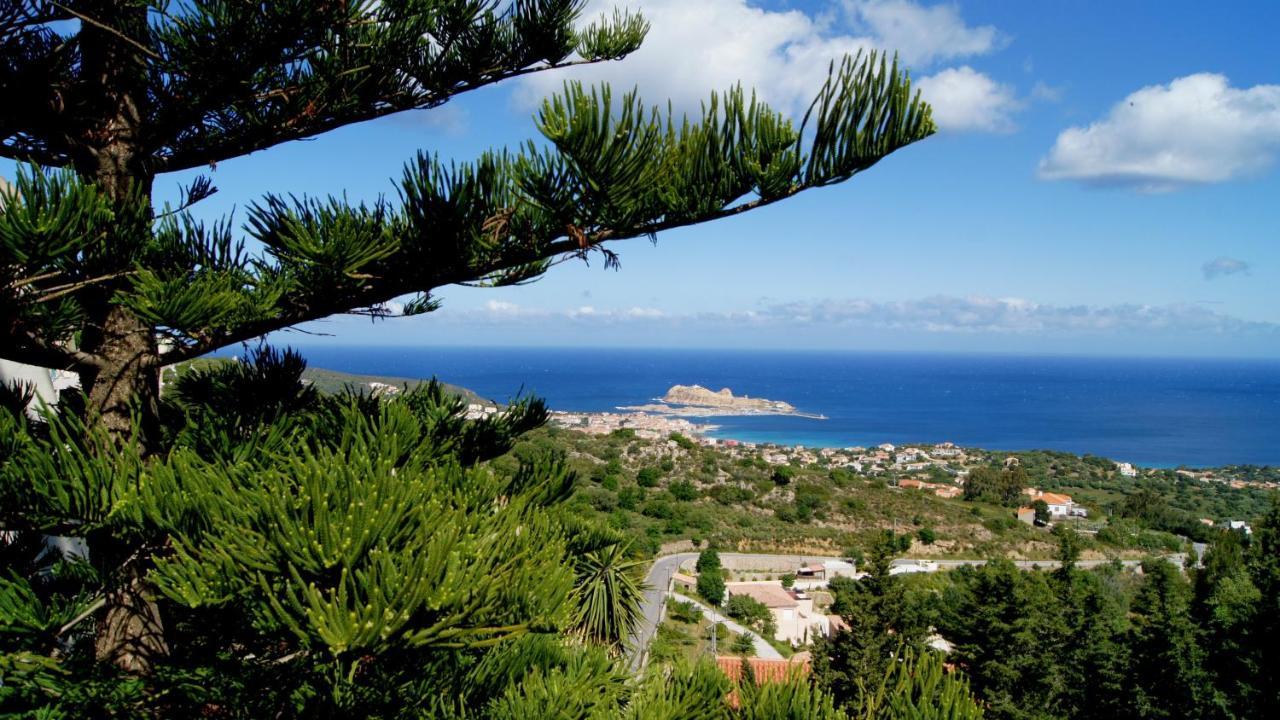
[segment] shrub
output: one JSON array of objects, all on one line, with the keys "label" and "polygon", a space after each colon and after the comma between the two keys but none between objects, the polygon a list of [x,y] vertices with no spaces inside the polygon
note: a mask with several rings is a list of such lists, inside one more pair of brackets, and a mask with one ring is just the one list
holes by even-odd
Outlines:
[{"label": "shrub", "polygon": [[783,465],[775,468],[772,473],[771,477],[774,483],[778,485],[786,485],[790,483],[795,476],[795,469],[788,465]]},{"label": "shrub", "polygon": [[657,487],[661,474],[658,468],[650,466],[641,469],[637,474],[636,479],[637,484],[643,487],[648,488]]},{"label": "shrub", "polygon": [[674,432],[670,434],[669,439],[676,443],[681,448],[685,450],[693,450],[697,448],[697,444],[689,438],[678,432]]},{"label": "shrub", "polygon": [[780,577],[782,586],[787,589],[793,588],[796,580],[796,575],[793,573],[786,573]]},{"label": "shrub", "polygon": [[633,510],[637,508],[644,497],[644,489],[636,486],[628,486],[618,491],[618,507],[628,510]]},{"label": "shrub", "polygon": [[936,540],[936,535],[934,530],[929,527],[920,527],[916,534],[921,543],[925,545],[932,545]]},{"label": "shrub", "polygon": [[676,500],[683,501],[690,501],[695,500],[698,496],[698,492],[694,485],[687,480],[679,480],[670,484],[669,491]]},{"label": "shrub", "polygon": [[683,623],[690,624],[697,623],[702,614],[700,610],[694,603],[685,601],[674,600],[668,606],[668,611],[672,619]]},{"label": "shrub", "polygon": [[618,503],[617,497],[610,493],[603,492],[592,494],[589,499],[592,507],[601,512],[609,512],[613,510],[617,507]]},{"label": "shrub", "polygon": [[727,484],[715,487],[710,493],[712,498],[717,502],[724,505],[735,505],[747,503],[754,499],[754,493],[750,490],[737,485]]},{"label": "shrub", "polygon": [[643,505],[641,512],[645,516],[658,519],[669,520],[675,516],[675,512],[670,502],[661,497],[657,497],[650,500]]}]

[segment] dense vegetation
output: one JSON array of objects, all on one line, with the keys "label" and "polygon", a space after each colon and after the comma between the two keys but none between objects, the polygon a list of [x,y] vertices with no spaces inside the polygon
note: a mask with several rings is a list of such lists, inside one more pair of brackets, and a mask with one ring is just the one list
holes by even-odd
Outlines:
[{"label": "dense vegetation", "polygon": [[886,560],[892,554],[891,536],[875,544],[870,551],[869,578],[832,582],[836,610],[846,618],[851,630],[821,643],[815,652],[820,682],[842,701],[858,707],[899,644],[920,650],[928,633],[935,632],[954,646],[948,657],[969,679],[990,718],[1263,718],[1280,713],[1280,691],[1275,683],[1280,660],[1280,630],[1276,591],[1280,584],[1280,502],[1275,503],[1250,538],[1242,533],[1220,532],[1201,567],[1187,573],[1162,558],[1145,561],[1137,575],[1110,564],[1087,572],[1076,567],[1080,540],[1070,529],[1057,533],[1061,567],[1050,572],[1026,572],[1005,559],[927,577],[888,576]]},{"label": "dense vegetation", "polygon": [[591,435],[550,426],[524,436],[498,465],[511,465],[542,452],[563,452],[581,479],[569,504],[584,517],[592,517],[630,536],[637,547],[653,555],[666,548],[712,545],[725,549],[856,556],[884,530],[898,530],[903,552],[913,556],[982,558],[1007,555],[1030,559],[1052,559],[1057,548],[1047,529],[1016,522],[1013,510],[1024,486],[1068,492],[1091,509],[1091,518],[1075,522],[1085,558],[1141,557],[1148,553],[1185,551],[1185,539],[1208,540],[1216,533],[1199,518],[1252,520],[1266,512],[1270,491],[1201,482],[1173,474],[1153,473],[1136,479],[1119,476],[1111,462],[1061,453],[1016,452],[1023,465],[1007,469],[998,466],[1009,453],[978,453],[965,498],[949,499],[898,486],[895,475],[866,476],[822,461],[809,465],[769,465],[754,451],[701,446],[678,434],[664,440],[646,440],[625,429],[609,435]]}]

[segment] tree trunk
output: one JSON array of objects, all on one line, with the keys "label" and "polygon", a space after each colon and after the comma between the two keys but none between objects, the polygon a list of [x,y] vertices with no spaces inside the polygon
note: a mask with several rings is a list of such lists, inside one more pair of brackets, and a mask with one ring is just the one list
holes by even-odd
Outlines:
[{"label": "tree trunk", "polygon": [[[151,238],[151,206],[152,171],[149,165],[145,123],[148,119],[148,9],[145,3],[94,0],[76,4],[84,19],[79,30],[81,71],[73,105],[80,134],[75,140],[74,161],[77,174],[95,185],[114,205],[116,213],[108,238],[110,265],[93,269],[102,274],[125,273],[146,254]],[[128,280],[122,278],[105,284],[97,297],[83,304],[88,316],[78,348],[98,358],[97,366],[81,373],[82,386],[88,397],[90,420],[101,424],[119,443],[138,442],[145,453],[154,449],[158,427],[159,358],[153,328],[113,302],[116,288]],[[96,657],[129,673],[148,674],[154,661],[167,653],[161,615],[145,584],[143,551],[103,537],[91,548],[92,560],[109,572],[104,615],[95,644]],[[141,437],[133,436],[136,414]]]},{"label": "tree trunk", "polygon": [[[94,421],[101,424],[118,442],[139,442],[145,451],[154,449],[158,434],[159,358],[153,329],[121,307],[108,305],[93,331],[86,331],[81,348],[100,357],[103,366],[81,373],[82,387],[88,398],[88,410],[95,416]],[[136,428],[142,434],[133,438],[135,414],[138,421]]]},{"label": "tree trunk", "polygon": [[107,593],[105,599],[105,614],[95,641],[95,655],[100,662],[109,662],[129,674],[146,675],[151,673],[154,662],[168,654],[168,647],[164,637],[164,628],[159,608],[136,563],[131,563]]}]

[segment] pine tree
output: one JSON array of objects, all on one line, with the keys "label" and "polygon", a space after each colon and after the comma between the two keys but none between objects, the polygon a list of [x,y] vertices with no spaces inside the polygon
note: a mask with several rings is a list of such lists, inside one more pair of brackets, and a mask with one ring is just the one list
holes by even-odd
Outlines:
[{"label": "pine tree", "polygon": [[[10,419],[3,527],[84,541],[96,580],[84,583],[88,616],[98,619],[97,657],[133,671],[146,672],[157,658],[186,651],[171,644],[158,602],[204,607],[258,591],[191,569],[248,562],[288,572],[300,585],[263,613],[273,634],[347,653],[374,640],[339,615],[369,610],[351,605],[362,592],[392,592],[388,573],[405,572],[388,556],[353,574],[324,578],[336,598],[309,589],[305,566],[262,555],[230,531],[235,522],[285,522],[286,515],[247,516],[204,496],[244,481],[229,497],[269,500],[274,494],[216,464],[271,458],[291,470],[264,468],[292,492],[323,490],[336,481],[309,459],[275,454],[295,426],[268,421],[230,399],[240,425],[202,422],[220,413],[197,402],[168,419],[158,390],[161,367],[337,312],[389,317],[388,301],[411,294],[402,314],[422,314],[439,307],[433,290],[454,283],[506,286],[538,277],[559,260],[596,255],[613,267],[618,256],[604,244],[752,211],[813,188],[840,183],[935,130],[929,112],[895,62],[873,54],[837,61],[798,125],[737,87],[712,97],[698,118],[659,111],[636,96],[572,83],[544,102],[535,119],[544,141],[484,154],[471,163],[449,164],[428,153],[409,160],[392,200],[353,205],[343,199],[269,196],[251,204],[245,226],[196,220],[188,209],[216,190],[207,175],[191,182],[179,207],[155,208],[151,190],[166,174],[199,168],[398,112],[437,107],[463,93],[518,76],[622,58],[639,47],[649,27],[641,16],[622,11],[581,26],[582,0],[337,0],[146,2],[21,0],[0,5],[0,156],[24,163],[13,188],[0,195],[0,358],[78,373],[86,395],[85,412],[36,429]],[[435,397],[431,418],[420,417],[425,484],[454,482],[532,415],[520,414],[505,428],[467,426]],[[344,462],[368,406],[352,399],[353,409],[302,414],[311,431],[328,431],[330,460]],[[157,476],[196,496],[188,507],[164,509],[139,499]],[[587,635],[618,637],[618,626],[588,621]],[[482,622],[455,643],[494,641]],[[578,577],[595,577],[608,585],[596,599],[611,604],[608,575],[580,567]],[[334,556],[311,570],[335,573]],[[557,584],[570,578],[551,572],[541,580]]]},{"label": "pine tree", "polygon": [[1204,666],[1204,653],[1190,615],[1191,589],[1173,564],[1161,559],[1143,562],[1144,580],[1133,601],[1129,644],[1131,655],[1129,689],[1133,702],[1132,716],[1145,718],[1224,717],[1223,700],[1213,687]]},{"label": "pine tree", "polygon": [[[156,416],[159,367],[313,319],[354,311],[385,317],[387,300],[416,293],[404,313],[419,314],[438,307],[431,290],[461,281],[503,286],[537,277],[558,257],[600,253],[610,265],[617,257],[602,244],[742,213],[814,188],[846,180],[892,152],[934,132],[928,106],[912,95],[906,74],[875,55],[844,60],[835,66],[799,126],[737,88],[711,98],[700,118],[680,118],[645,105],[633,92],[622,97],[573,83],[541,106],[536,123],[547,142],[485,154],[472,163],[451,166],[425,153],[409,162],[399,186],[399,203],[268,197],[252,205],[244,235],[267,249],[260,257],[247,251],[228,221],[200,224],[181,208],[153,209],[151,188],[163,174],[198,168],[392,113],[440,106],[457,95],[516,76],[624,57],[640,45],[649,27],[641,17],[623,11],[576,30],[583,0],[428,0],[246,3],[222,0],[193,3],[24,0],[0,10],[0,80],[7,98],[0,114],[0,156],[28,163],[0,223],[0,265],[4,273],[0,352],[7,359],[76,371],[101,421],[116,435],[128,431],[131,404],[150,422]],[[185,207],[214,191],[207,177],[187,187]]]}]

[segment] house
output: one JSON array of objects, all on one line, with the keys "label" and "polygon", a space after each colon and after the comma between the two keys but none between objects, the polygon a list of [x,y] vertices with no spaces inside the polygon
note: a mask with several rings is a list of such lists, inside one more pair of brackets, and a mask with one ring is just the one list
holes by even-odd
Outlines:
[{"label": "house", "polygon": [[1251,527],[1246,521],[1230,520],[1228,524],[1229,529],[1233,531],[1241,531],[1247,535],[1251,535],[1252,531]]},{"label": "house", "polygon": [[728,598],[740,595],[750,597],[766,606],[773,617],[776,628],[774,639],[794,644],[804,644],[819,636],[827,636],[830,632],[829,621],[825,615],[815,612],[812,597],[801,591],[787,591],[776,581],[728,583],[726,587]]},{"label": "house", "polygon": [[1014,456],[1007,456],[1004,461],[1003,464],[1005,468],[1010,468],[1017,467],[1021,465],[1020,459]]},{"label": "house", "polygon": [[797,578],[816,579],[826,579],[826,567],[822,564],[809,564],[800,567],[796,573]]},{"label": "house", "polygon": [[957,457],[962,454],[962,450],[950,442],[946,442],[935,445],[933,449],[932,456],[940,458],[952,458]]},{"label": "house", "polygon": [[1131,464],[1126,462],[1117,464],[1117,468],[1120,474],[1125,477],[1136,477],[1138,473],[1136,468]]},{"label": "house", "polygon": [[886,453],[892,453],[897,449],[894,445],[890,443],[884,443],[877,446],[880,450]]},{"label": "house", "polygon": [[1041,491],[1035,488],[1023,488],[1023,494],[1033,502],[1039,500],[1045,502],[1048,507],[1050,516],[1054,518],[1079,517],[1088,517],[1087,509],[1074,503],[1070,495]]},{"label": "house", "polygon": [[1031,507],[1019,507],[1016,514],[1018,521],[1031,525],[1035,525],[1035,510]]}]

